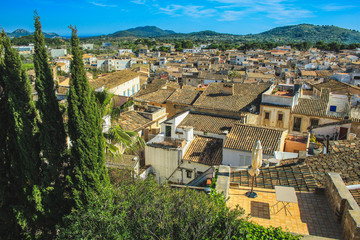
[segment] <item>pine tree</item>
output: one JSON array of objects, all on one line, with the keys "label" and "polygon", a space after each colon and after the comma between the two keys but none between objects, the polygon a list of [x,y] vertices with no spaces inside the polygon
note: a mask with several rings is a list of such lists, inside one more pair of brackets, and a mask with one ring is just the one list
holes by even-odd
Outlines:
[{"label": "pine tree", "polygon": [[35,19],[35,45],[34,64],[36,76],[35,87],[38,96],[37,107],[40,116],[39,131],[39,137],[42,154],[45,163],[44,170],[43,189],[48,191],[43,193],[45,197],[46,205],[48,209],[48,213],[43,222],[47,225],[54,227],[67,209],[65,206],[64,192],[66,191],[66,173],[65,168],[68,164],[66,136],[62,115],[55,92],[55,86],[52,71],[49,64],[47,52],[45,46],[44,36],[41,27],[40,18],[35,11],[34,21]]},{"label": "pine tree", "polygon": [[0,82],[2,89],[1,103],[4,104],[1,108],[1,124],[5,124],[6,131],[1,131],[1,153],[3,172],[7,181],[4,187],[5,193],[2,200],[1,211],[1,217],[7,218],[5,222],[0,222],[7,228],[5,237],[14,238],[20,235],[31,237],[35,236],[37,218],[43,214],[41,194],[41,161],[39,157],[40,148],[37,139],[37,116],[34,104],[31,95],[31,89],[30,82],[25,71],[22,67],[22,63],[18,54],[15,49],[11,48],[9,37],[2,36],[2,40],[4,51],[4,56],[1,63],[1,72]]},{"label": "pine tree", "polygon": [[82,54],[79,48],[79,39],[77,36],[77,29],[70,26],[72,33],[71,42],[72,50],[71,73],[71,80],[68,101],[68,129],[71,142],[71,164],[73,164],[74,170],[73,185],[75,189],[74,194],[78,196],[77,200],[81,203],[86,203],[88,198],[94,191],[99,192],[103,186],[109,183],[107,172],[105,167],[104,142],[101,125],[101,113],[96,104],[94,91],[91,91],[85,72],[82,58]]}]

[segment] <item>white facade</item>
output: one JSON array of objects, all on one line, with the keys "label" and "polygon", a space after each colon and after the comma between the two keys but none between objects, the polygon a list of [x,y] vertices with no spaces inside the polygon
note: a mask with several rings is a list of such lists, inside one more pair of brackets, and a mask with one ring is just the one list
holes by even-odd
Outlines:
[{"label": "white facade", "polygon": [[108,59],[103,62],[102,67],[103,71],[109,72],[114,71],[119,71],[124,70],[128,68],[130,68],[131,63],[131,59]]},{"label": "white facade", "polygon": [[67,55],[67,49],[51,49],[50,54],[52,58],[54,58],[63,57],[63,56]]},{"label": "white facade", "polygon": [[94,46],[94,44],[82,44],[83,51],[84,50],[93,50]]},{"label": "white facade", "polygon": [[[235,167],[246,167],[251,165],[251,152],[245,151],[236,150],[232,149],[223,148],[223,158],[222,165],[227,165]],[[268,159],[274,157],[272,156],[263,154],[263,159]]]},{"label": "white facade", "polygon": [[140,89],[140,77],[138,76],[116,87],[109,90],[109,92],[115,95],[128,96],[132,96],[137,93]]},{"label": "white facade", "polygon": [[64,59],[57,59],[54,61],[58,63],[59,62],[65,63],[65,68],[64,72],[69,73],[70,71],[70,60]]},{"label": "white facade", "polygon": [[132,49],[119,49],[118,51],[118,55],[131,54],[133,53]]}]

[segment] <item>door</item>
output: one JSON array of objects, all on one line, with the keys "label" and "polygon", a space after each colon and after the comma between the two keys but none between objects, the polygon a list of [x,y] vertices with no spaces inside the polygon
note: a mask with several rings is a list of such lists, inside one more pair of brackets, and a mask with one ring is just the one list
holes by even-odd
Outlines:
[{"label": "door", "polygon": [[346,140],[347,138],[347,136],[348,128],[340,127],[339,140]]}]

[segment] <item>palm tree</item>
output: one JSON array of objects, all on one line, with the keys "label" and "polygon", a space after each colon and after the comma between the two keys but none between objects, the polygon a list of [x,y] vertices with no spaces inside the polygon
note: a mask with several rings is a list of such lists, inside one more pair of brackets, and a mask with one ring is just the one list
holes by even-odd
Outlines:
[{"label": "palm tree", "polygon": [[109,130],[103,134],[106,140],[106,154],[110,157],[114,158],[120,156],[125,153],[136,153],[142,149],[145,145],[145,142],[136,132],[124,130],[121,126],[117,125],[112,127]]},{"label": "palm tree", "polygon": [[[139,151],[145,146],[145,142],[136,132],[124,130],[120,125],[110,126],[103,134],[105,139],[106,144],[105,149],[107,156],[112,158],[119,157],[124,153],[131,154],[137,153]],[[96,96],[100,109],[102,117],[108,116],[112,118],[118,117],[117,114],[112,114],[114,113],[112,100],[113,94],[111,94],[105,90],[102,92],[96,92]]]}]

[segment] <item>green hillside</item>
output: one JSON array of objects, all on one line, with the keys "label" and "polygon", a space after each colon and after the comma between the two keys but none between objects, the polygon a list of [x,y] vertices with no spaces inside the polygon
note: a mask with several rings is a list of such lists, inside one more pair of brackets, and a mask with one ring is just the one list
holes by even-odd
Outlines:
[{"label": "green hillside", "polygon": [[262,41],[273,41],[298,42],[305,41],[314,43],[318,41],[329,42],[336,42],[349,44],[350,43],[360,43],[360,31],[351,30],[334,26],[330,26],[326,25],[323,26],[307,24],[299,24],[290,26],[278,27],[262,33],[258,34],[254,34],[246,35],[245,38],[248,39]]},{"label": "green hillside", "polygon": [[116,32],[107,36],[112,37],[157,37],[169,35],[176,33],[173,31],[167,30],[163,30],[157,27],[153,26],[147,26],[143,27],[138,27],[125,30]]}]

